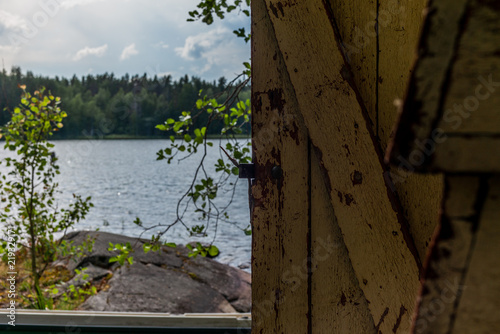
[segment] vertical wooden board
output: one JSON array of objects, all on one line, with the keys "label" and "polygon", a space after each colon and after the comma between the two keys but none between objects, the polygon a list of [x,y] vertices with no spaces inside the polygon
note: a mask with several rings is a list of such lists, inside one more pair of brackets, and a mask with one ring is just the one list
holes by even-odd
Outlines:
[{"label": "vertical wooden board", "polygon": [[[400,163],[395,159],[401,156],[407,159],[416,151],[421,151],[421,142],[432,137],[433,126],[440,116],[439,115],[442,110],[442,98],[446,91],[449,80],[450,68],[456,53],[457,41],[463,32],[462,21],[466,16],[468,0],[430,0],[426,16],[422,28],[422,32],[418,44],[418,58],[413,67],[400,117],[394,139],[391,143],[391,160],[396,164]],[[422,166],[413,166],[417,168]]]},{"label": "vertical wooden board", "polygon": [[[252,5],[252,92],[253,114],[252,120],[253,144],[256,173],[255,184],[252,189],[254,199],[253,222],[252,299],[252,333],[306,333],[309,325],[308,284],[309,198],[308,189],[309,169],[307,136],[301,130],[294,117],[296,105],[293,96],[284,84],[280,69],[283,63],[276,50],[276,45],[264,4],[261,0],[253,0]],[[272,176],[273,166],[280,166],[283,171],[283,177],[279,179]]]},{"label": "vertical wooden board", "polygon": [[446,196],[444,204],[444,212],[441,220],[440,229],[432,249],[426,268],[425,279],[414,324],[413,333],[423,334],[428,333],[449,333],[456,310],[456,303],[462,291],[464,273],[467,268],[470,251],[474,241],[474,223],[477,217],[476,206],[476,197],[480,195],[480,181],[478,177],[472,176],[448,176],[446,180]]},{"label": "vertical wooden board", "polygon": [[410,322],[409,315],[412,311],[419,284],[419,259],[399,214],[398,204],[387,189],[381,160],[356,93],[350,85],[349,72],[346,68],[324,2],[319,0],[305,1],[268,1],[267,5],[280,50],[297,97],[298,104],[326,177],[325,181],[329,189],[331,201],[340,225],[353,267],[366,297],[375,323],[382,332],[391,332],[395,327],[402,333],[408,330]]},{"label": "vertical wooden board", "polygon": [[[423,12],[428,0],[413,1],[407,0],[402,1],[386,0],[380,0],[379,15],[379,46],[380,50],[378,65],[378,114],[379,122],[378,135],[382,149],[385,150],[391,137],[397,117],[397,109],[393,101],[405,98],[407,84],[411,73],[411,68],[415,59],[420,31],[423,20]],[[425,258],[430,241],[439,220],[439,209],[441,205],[443,186],[442,176],[422,175],[411,173],[406,173],[398,167],[391,167],[391,175],[407,220],[418,252],[421,259]],[[412,165],[401,159],[400,167],[407,168]]]},{"label": "vertical wooden board", "polygon": [[393,0],[379,0],[380,5],[378,18],[379,36],[378,89],[378,103],[379,123],[378,134],[383,150],[387,147],[389,140],[393,135],[393,131],[397,116],[397,109],[394,102],[405,97],[407,86],[411,72],[411,68],[415,60],[420,32],[423,21],[423,13],[428,0],[420,0],[416,1],[410,0],[397,1]]},{"label": "vertical wooden board", "polygon": [[477,236],[464,284],[464,290],[457,310],[453,333],[459,334],[464,333],[486,334],[499,332],[500,324],[500,201],[500,178],[498,174],[489,181],[489,192],[481,214]]},{"label": "vertical wooden board", "polygon": [[443,109],[443,118],[438,126],[448,133],[494,134],[500,132],[500,111],[498,107],[500,100],[499,84],[500,80],[500,33],[500,8],[494,2],[490,3],[478,0],[468,2],[467,18],[463,34],[460,40],[450,79],[449,89]]},{"label": "vertical wooden board", "polygon": [[329,0],[328,3],[332,14],[331,18],[335,21],[342,44],[344,54],[351,68],[353,76],[353,82],[358,90],[371,122],[373,132],[376,133],[377,118],[376,101],[377,61],[377,0],[354,0],[350,1],[342,0]]},{"label": "vertical wooden board", "polygon": [[365,297],[353,270],[346,247],[329,199],[329,195],[325,186],[317,157],[312,154],[311,161],[311,229],[312,264],[311,271],[311,310],[313,326],[313,333],[340,333],[365,334],[376,333],[374,322]]}]

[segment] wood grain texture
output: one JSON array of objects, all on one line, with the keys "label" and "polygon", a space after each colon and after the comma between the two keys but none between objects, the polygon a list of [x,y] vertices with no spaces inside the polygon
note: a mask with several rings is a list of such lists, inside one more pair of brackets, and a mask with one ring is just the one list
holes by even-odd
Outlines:
[{"label": "wood grain texture", "polygon": [[[252,333],[306,333],[309,326],[308,279],[309,233],[309,183],[308,139],[300,129],[295,116],[297,106],[291,93],[284,83],[284,79],[279,70],[283,65],[276,51],[276,43],[263,1],[255,0],[252,4],[252,99],[254,111],[252,122],[254,158],[256,169],[255,185],[251,188],[254,198],[253,222],[252,271]],[[274,166],[281,166],[284,176],[279,180],[272,177],[271,171]]]},{"label": "wood grain texture", "polygon": [[312,154],[311,159],[311,220],[312,272],[311,279],[312,285],[311,294],[313,333],[321,333],[328,334],[333,333],[372,334],[376,333],[374,322],[369,309],[367,301],[361,289],[351,264],[348,252],[344,243],[342,234],[335,216],[324,181],[317,157]]},{"label": "wood grain texture", "polygon": [[[397,164],[397,158],[402,157],[407,160],[420,156],[424,159],[412,165],[413,169],[424,172],[430,171],[470,173],[498,171],[498,164],[484,163],[487,159],[499,161],[500,157],[498,148],[491,151],[500,132],[500,112],[497,107],[500,102],[500,39],[498,32],[500,28],[500,7],[496,2],[479,0],[462,1],[432,0],[426,20],[420,42],[419,54],[410,83],[391,153],[391,161]],[[441,136],[453,137],[456,141],[435,139]],[[429,151],[422,147],[426,145],[435,146]],[[461,143],[467,144],[468,149],[457,146]],[[491,138],[494,142],[486,143],[487,138]],[[480,141],[472,145],[476,137]],[[474,159],[477,163],[469,163]]]},{"label": "wood grain texture", "polygon": [[[427,4],[427,0],[419,1],[407,0],[403,1],[379,0],[378,31],[379,47],[377,92],[378,96],[377,102],[378,126],[378,135],[381,147],[385,151],[390,140],[394,135],[395,124],[397,117],[397,108],[394,103],[397,99],[404,99],[413,64],[416,58],[417,49],[423,17],[424,10]],[[430,241],[439,220],[438,213],[441,205],[443,186],[443,176],[423,175],[401,172],[397,165],[390,168],[394,184],[400,199],[410,231],[421,259],[425,259]]]},{"label": "wood grain texture", "polygon": [[268,10],[281,53],[297,97],[298,104],[322,167],[334,210],[339,222],[354,270],[366,297],[377,328],[384,333],[389,331],[406,332],[409,327],[409,314],[413,310],[414,300],[419,284],[418,254],[412,249],[401,221],[402,215],[393,207],[394,203],[384,181],[384,171],[367,123],[361,101],[349,83],[352,77],[345,65],[323,2],[318,0],[305,2],[283,1],[266,1]]},{"label": "wood grain texture", "polygon": [[416,145],[415,140],[423,140],[431,137],[434,123],[439,116],[442,105],[443,92],[448,84],[449,76],[449,67],[454,59],[458,40],[461,34],[461,21],[467,10],[467,0],[450,1],[446,0],[430,0],[428,9],[418,47],[418,58],[416,62],[410,79],[402,113],[391,149],[393,162],[397,163],[396,159],[401,156],[407,159],[412,152],[419,149]]},{"label": "wood grain texture", "polygon": [[436,151],[434,157],[434,161],[432,165],[428,167],[430,171],[435,170],[439,171],[444,170],[453,173],[467,172],[488,173],[500,172],[500,136],[476,136],[472,137],[468,136],[450,136],[444,142],[436,146]]},{"label": "wood grain texture", "polygon": [[496,333],[500,327],[500,262],[499,258],[500,250],[500,178],[498,174],[490,179],[488,193],[481,215],[475,244],[464,282],[464,288],[456,314],[453,333],[458,334],[472,333],[479,334]]},{"label": "wood grain texture", "polygon": [[353,83],[357,88],[370,120],[370,124],[374,133],[377,133],[378,118],[377,111],[377,93],[376,89],[377,81],[377,1],[373,0],[355,0],[351,1],[339,0],[329,0],[327,9],[330,10],[330,18],[334,21],[337,28],[343,52],[353,75]]},{"label": "wood grain texture", "polygon": [[494,1],[469,1],[468,16],[457,48],[456,57],[450,77],[449,90],[443,107],[444,111],[439,126],[445,133],[478,134],[498,134],[500,130],[500,79],[500,8]]},{"label": "wood grain texture", "polygon": [[448,176],[446,180],[446,196],[444,204],[444,213],[441,220],[441,225],[426,267],[425,281],[419,302],[418,314],[414,323],[413,333],[449,333],[456,310],[456,304],[461,295],[465,271],[468,264],[471,248],[474,242],[474,227],[477,223],[476,199],[480,191],[480,180],[477,176],[464,177],[460,176],[456,177]]},{"label": "wood grain texture", "polygon": [[416,59],[417,48],[423,19],[423,14],[427,4],[427,0],[421,0],[417,1],[411,0],[396,1],[392,0],[380,0],[379,4],[378,27],[379,50],[378,67],[378,116],[379,120],[378,135],[382,149],[386,149],[390,139],[394,136],[393,130],[397,117],[397,108],[395,101],[404,99],[413,64]]}]

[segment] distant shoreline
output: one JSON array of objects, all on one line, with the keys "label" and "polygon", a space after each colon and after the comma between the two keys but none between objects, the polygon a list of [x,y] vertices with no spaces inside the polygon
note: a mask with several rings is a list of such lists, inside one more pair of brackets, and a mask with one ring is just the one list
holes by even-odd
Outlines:
[{"label": "distant shoreline", "polygon": [[[91,136],[72,138],[51,138],[50,141],[73,140],[158,140],[162,139],[166,140],[170,140],[170,137],[160,136],[142,136],[120,135],[113,135],[99,136]],[[227,137],[215,135],[208,135],[206,139],[212,140],[227,139]],[[234,135],[234,138],[239,139],[251,139],[251,135]],[[5,140],[1,137],[0,142],[2,142]],[[176,137],[176,139],[182,139],[182,137]]]}]

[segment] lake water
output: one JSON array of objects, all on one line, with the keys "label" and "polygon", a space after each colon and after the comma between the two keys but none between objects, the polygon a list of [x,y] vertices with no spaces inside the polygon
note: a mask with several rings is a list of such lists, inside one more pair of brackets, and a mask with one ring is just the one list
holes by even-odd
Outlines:
[{"label": "lake water", "polygon": [[[146,227],[160,224],[167,225],[175,221],[178,201],[191,182],[201,154],[196,155],[180,162],[174,161],[170,164],[165,161],[156,161],[156,151],[168,146],[169,140],[72,140],[54,142],[61,174],[56,177],[62,194],[58,195],[61,207],[67,205],[72,199],[72,192],[83,197],[92,196],[93,207],[83,222],[76,224],[75,229],[100,230],[132,236],[137,236],[144,231],[133,223],[138,216]],[[248,203],[248,183],[233,176],[232,182],[237,182],[233,202],[228,210],[230,222],[219,222],[215,242],[220,250],[218,261],[235,266],[249,266],[251,255],[251,237],[245,235],[241,228],[246,228],[250,223]],[[192,237],[182,225],[177,225],[166,234],[165,238],[168,242],[183,243],[198,241],[209,243],[213,240],[215,227],[212,223],[208,237]],[[217,139],[213,148],[209,148],[206,160],[207,172],[214,177],[218,177],[213,170],[213,163],[222,157]],[[189,225],[201,224],[191,208],[183,219]],[[221,192],[215,203],[224,204],[231,196],[231,192]],[[157,228],[141,236],[148,238],[162,228]],[[7,155],[2,146],[0,153],[2,158]]]}]

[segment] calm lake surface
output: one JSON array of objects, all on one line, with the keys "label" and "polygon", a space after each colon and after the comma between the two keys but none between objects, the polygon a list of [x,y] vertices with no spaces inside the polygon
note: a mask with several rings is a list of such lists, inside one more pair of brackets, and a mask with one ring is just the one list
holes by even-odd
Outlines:
[{"label": "calm lake surface", "polygon": [[[94,205],[84,221],[75,225],[75,229],[101,230],[137,237],[143,230],[133,223],[138,216],[146,227],[160,224],[167,225],[175,221],[177,203],[191,182],[201,154],[180,162],[174,161],[169,165],[166,161],[156,161],[156,152],[168,146],[169,140],[72,140],[54,142],[61,174],[56,177],[62,194],[58,195],[60,206],[66,207],[72,199],[73,193],[86,197],[91,196]],[[251,257],[251,237],[245,236],[241,229],[249,226],[248,183],[233,176],[232,181],[237,182],[233,202],[227,211],[231,222],[219,222],[215,243],[219,248],[221,253],[216,260],[235,266],[249,266]],[[208,237],[191,237],[182,225],[177,225],[164,237],[167,241],[182,244],[193,241],[211,243],[215,231],[213,224]],[[214,140],[214,147],[210,148],[206,160],[207,172],[215,178],[219,176],[213,171],[213,165],[221,156],[218,140]],[[185,217],[185,222],[189,225],[196,225],[198,216],[191,209]],[[231,196],[230,192],[220,192],[216,202],[223,205]],[[159,231],[159,228],[142,235],[146,238]],[[1,146],[0,153],[2,159],[7,155]]]}]

